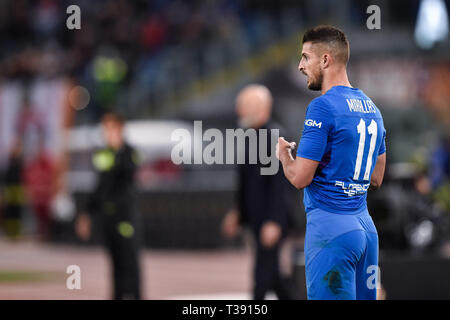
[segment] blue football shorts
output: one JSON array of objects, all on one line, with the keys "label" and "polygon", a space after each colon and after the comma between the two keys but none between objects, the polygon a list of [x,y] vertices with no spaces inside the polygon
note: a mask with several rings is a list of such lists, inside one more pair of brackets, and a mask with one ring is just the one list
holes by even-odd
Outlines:
[{"label": "blue football shorts", "polygon": [[376,228],[371,217],[366,209],[352,214],[347,213],[343,214],[332,213],[319,209],[314,209],[307,213],[307,222],[305,240],[305,271],[308,299],[313,300],[376,300],[376,288],[379,275],[378,262],[378,237]]}]

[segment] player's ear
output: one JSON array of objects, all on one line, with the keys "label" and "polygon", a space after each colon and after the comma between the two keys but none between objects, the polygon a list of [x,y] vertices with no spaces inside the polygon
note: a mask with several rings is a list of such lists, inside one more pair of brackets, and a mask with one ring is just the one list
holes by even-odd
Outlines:
[{"label": "player's ear", "polygon": [[321,60],[322,68],[324,69],[328,67],[329,67],[330,62],[331,58],[331,56],[329,54],[325,53],[324,55],[323,53]]}]

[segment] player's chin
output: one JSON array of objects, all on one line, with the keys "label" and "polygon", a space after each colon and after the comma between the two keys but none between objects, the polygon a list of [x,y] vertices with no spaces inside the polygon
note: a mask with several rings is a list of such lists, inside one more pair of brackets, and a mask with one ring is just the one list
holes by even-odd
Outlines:
[{"label": "player's chin", "polygon": [[321,90],[321,86],[320,84],[312,83],[314,82],[309,83],[308,81],[308,89],[312,90],[313,91],[319,91]]}]

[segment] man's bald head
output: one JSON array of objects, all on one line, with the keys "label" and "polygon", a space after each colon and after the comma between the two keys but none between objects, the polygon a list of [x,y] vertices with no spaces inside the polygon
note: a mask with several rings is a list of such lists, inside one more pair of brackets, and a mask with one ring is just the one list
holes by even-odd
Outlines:
[{"label": "man's bald head", "polygon": [[243,88],[239,93],[236,99],[236,111],[242,125],[248,127],[258,128],[266,123],[270,118],[273,99],[271,94],[268,88],[262,85],[256,84],[252,84]]},{"label": "man's bald head", "polygon": [[307,30],[303,37],[302,43],[311,42],[312,46],[318,53],[320,55],[328,51],[333,57],[335,61],[341,64],[346,65],[349,59],[350,54],[349,43],[347,38],[343,31],[335,27],[326,25],[322,25]]}]

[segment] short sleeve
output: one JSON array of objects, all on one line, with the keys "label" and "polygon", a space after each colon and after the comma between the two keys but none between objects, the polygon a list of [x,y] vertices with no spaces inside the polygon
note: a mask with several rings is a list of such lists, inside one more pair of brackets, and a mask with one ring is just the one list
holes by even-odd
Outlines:
[{"label": "short sleeve", "polygon": [[321,161],[327,146],[328,136],[334,125],[334,121],[329,108],[321,99],[315,99],[310,104],[307,109],[302,137],[301,137],[297,151],[297,156],[317,161]]},{"label": "short sleeve", "polygon": [[381,155],[385,153],[386,151],[385,139],[386,137],[386,131],[384,128],[383,133],[383,134],[380,147],[379,150],[378,155]]}]

